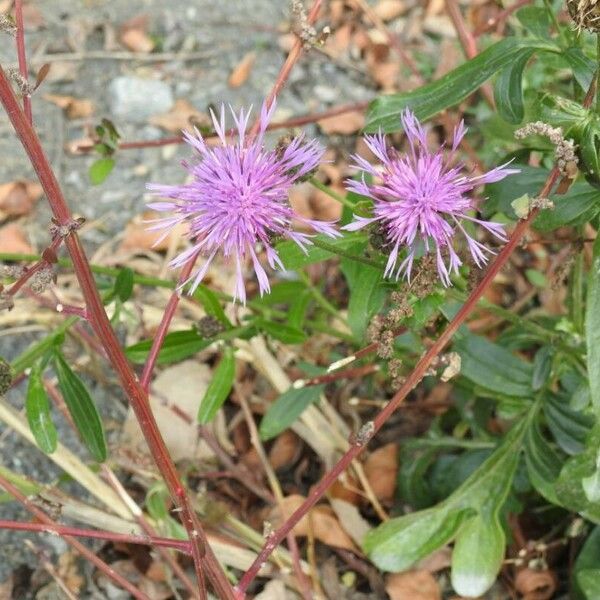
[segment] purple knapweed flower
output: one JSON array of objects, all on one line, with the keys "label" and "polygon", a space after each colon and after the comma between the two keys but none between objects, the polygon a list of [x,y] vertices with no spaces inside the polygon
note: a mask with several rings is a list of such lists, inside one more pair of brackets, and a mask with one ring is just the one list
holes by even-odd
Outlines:
[{"label": "purple knapweed flower", "polygon": [[[477,186],[498,181],[519,170],[498,167],[478,177],[469,177],[462,174],[463,164],[453,164],[456,151],[466,131],[462,121],[455,130],[451,152],[445,158],[442,147],[435,152],[428,150],[425,130],[410,110],[406,109],[400,117],[411,151],[404,156],[386,146],[386,139],[382,133],[365,137],[366,144],[381,162],[380,169],[359,156],[354,156],[355,166],[364,172],[361,181],[348,180],[347,185],[351,191],[371,198],[374,202],[372,219],[355,216],[355,221],[342,228],[353,232],[377,221],[387,246],[391,249],[383,276],[399,278],[404,275],[409,281],[415,256],[420,246],[427,253],[435,251],[439,278],[445,286],[450,285],[450,274],[457,271],[462,262],[453,246],[455,234],[463,234],[475,263],[480,267],[488,261],[485,252],[495,253],[465,231],[462,221],[470,221],[485,228],[502,241],[507,241],[501,224],[477,219],[467,213],[475,209],[474,200],[467,195]],[[364,173],[370,174],[382,183],[367,184]],[[407,254],[398,267],[399,253],[406,246]],[[445,263],[443,253],[449,256],[449,264]]]},{"label": "purple knapweed flower", "polygon": [[236,266],[236,279],[234,297],[245,304],[246,296],[242,270],[245,259],[251,259],[258,282],[261,295],[270,291],[269,279],[257,255],[260,245],[264,249],[267,262],[271,268],[284,268],[272,242],[276,237],[292,239],[305,253],[311,236],[291,229],[292,219],[309,226],[312,230],[335,237],[340,235],[331,223],[307,219],[294,212],[289,203],[288,195],[292,185],[317,167],[325,150],[314,140],[304,142],[303,136],[296,137],[284,147],[273,150],[264,147],[264,135],[275,108],[274,102],[269,109],[265,104],[261,110],[258,133],[251,138],[246,132],[250,113],[243,110],[237,115],[231,110],[238,135],[228,134],[225,127],[225,110],[223,106],[219,119],[211,112],[215,130],[221,143],[213,147],[208,146],[198,131],[194,134],[184,133],[184,140],[199,154],[199,162],[182,164],[191,174],[191,182],[175,186],[152,184],[146,186],[153,194],[172,199],[168,201],[151,202],[148,206],[157,211],[175,213],[171,216],[155,220],[151,230],[165,230],[161,240],[180,222],[189,222],[189,236],[192,241],[191,247],[172,260],[171,267],[181,267],[201,252],[205,260],[201,268],[190,277],[192,293],[203,279],[212,261],[219,252],[226,258],[234,258]]}]

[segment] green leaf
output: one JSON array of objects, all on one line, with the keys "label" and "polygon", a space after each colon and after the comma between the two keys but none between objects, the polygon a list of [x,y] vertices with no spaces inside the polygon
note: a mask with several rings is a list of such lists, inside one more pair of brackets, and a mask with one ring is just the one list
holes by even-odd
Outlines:
[{"label": "green leaf", "polygon": [[268,440],[274,437],[289,427],[309,405],[317,401],[322,393],[324,386],[309,386],[299,389],[295,389],[291,387],[277,398],[274,403],[270,405],[261,421],[259,429],[260,435],[262,440]]},{"label": "green leaf", "polygon": [[115,161],[113,158],[105,157],[96,160],[89,168],[89,177],[92,184],[97,185],[102,184],[112,171],[115,165]]},{"label": "green leaf", "polygon": [[530,397],[532,393],[531,383],[532,379],[532,368],[530,364],[516,357],[506,349],[480,336],[465,334],[456,341],[453,348],[461,354],[461,375],[472,381],[484,389],[506,396],[512,396],[522,398]]},{"label": "green leaf", "polygon": [[576,600],[595,600],[600,597],[600,570],[597,568],[600,563],[600,527],[595,527],[587,538],[577,557],[574,567],[574,591]]},{"label": "green leaf", "polygon": [[51,417],[50,404],[42,380],[42,373],[40,368],[37,364],[30,372],[25,404],[26,413],[29,425],[36,442],[42,451],[48,454],[52,453],[56,450],[57,444],[57,432]]},{"label": "green leaf", "polygon": [[115,280],[114,291],[118,297],[122,302],[126,302],[132,295],[134,283],[134,273],[132,269],[126,267],[121,269]]},{"label": "green leaf", "polygon": [[451,572],[451,579],[454,590],[462,596],[475,598],[483,595],[493,584],[501,567],[503,561],[505,548],[505,537],[504,532],[496,516],[490,519],[478,516],[469,520],[460,530],[457,536],[452,553]]},{"label": "green leaf", "polygon": [[594,61],[585,56],[580,47],[571,47],[564,51],[562,55],[565,59],[571,68],[574,76],[580,87],[587,92],[591,85],[596,69],[596,65]]},{"label": "green leaf", "polygon": [[[276,249],[282,262],[287,270],[297,270],[309,264],[312,264],[326,260],[336,256],[336,254],[315,246],[307,245],[307,250],[305,253],[293,240],[287,240],[276,245]],[[317,240],[321,240],[330,246],[345,251],[350,250],[354,246],[364,243],[364,235],[360,234],[349,234],[339,238],[332,239],[324,235],[315,236]]]},{"label": "green leaf", "polygon": [[[189,357],[194,355],[211,344],[215,340],[206,340],[200,336],[196,330],[185,330],[169,333],[166,336],[158,357],[157,364],[167,364],[181,361]],[[125,351],[127,358],[136,364],[144,364],[148,357],[154,339],[148,339],[127,347]]]},{"label": "green leaf", "polygon": [[496,73],[508,65],[512,64],[524,49],[551,51],[556,52],[559,48],[552,43],[535,39],[508,37],[494,44],[472,59],[435,81],[410,92],[381,96],[372,103],[367,118],[366,131],[375,132],[380,129],[386,132],[398,131],[401,127],[400,116],[405,107],[410,107],[420,120],[425,120],[445,109],[457,104],[466,98]]},{"label": "green leaf", "polygon": [[586,600],[597,600],[600,596],[600,569],[586,569],[577,572],[576,577],[577,583],[582,592],[585,594]]},{"label": "green leaf", "polygon": [[445,507],[435,507],[390,520],[367,533],[363,541],[363,549],[379,569],[395,572],[405,570],[452,540],[463,523],[475,514],[471,508]]},{"label": "green leaf", "polygon": [[233,386],[235,374],[235,356],[232,347],[227,347],[224,351],[222,359],[214,371],[212,379],[201,402],[198,413],[198,421],[203,424],[210,422],[214,417],[229,395]]},{"label": "green leaf", "polygon": [[572,409],[565,398],[555,396],[548,393],[543,407],[548,427],[552,433],[558,444],[565,452],[572,455],[577,454],[583,450],[586,439],[594,423],[594,419],[590,414]]},{"label": "green leaf", "polygon": [[382,271],[347,259],[341,259],[341,269],[348,283],[350,290],[350,296],[348,304],[348,323],[354,336],[362,340],[366,329],[373,316],[381,310],[384,304],[386,296],[386,288],[383,283]]},{"label": "green leaf", "polygon": [[193,296],[196,299],[202,304],[207,315],[213,316],[226,326],[228,328],[233,327],[229,319],[228,319],[218,298],[209,288],[201,284],[195,289]]},{"label": "green leaf", "polygon": [[71,369],[61,354],[57,352],[54,356],[54,365],[63,397],[76,427],[84,443],[94,458],[99,462],[105,461],[107,457],[107,446],[102,421],[97,409],[85,385]]},{"label": "green leaf", "polygon": [[516,17],[524,27],[537,37],[543,39],[549,39],[550,37],[549,33],[551,25],[551,21],[547,11],[543,7],[527,6],[520,9],[516,12]]},{"label": "green leaf", "polygon": [[304,324],[306,313],[311,301],[312,296],[309,290],[303,289],[290,304],[287,314],[287,324],[294,329],[301,330]]},{"label": "green leaf", "polygon": [[585,330],[586,337],[588,374],[592,400],[593,405],[597,413],[600,412],[600,237],[598,237],[594,243],[592,264],[589,272],[588,279],[586,305]]},{"label": "green leaf", "polygon": [[527,48],[522,50],[515,56],[513,61],[501,70],[494,87],[494,97],[498,112],[503,119],[508,122],[514,124],[518,124],[523,120],[524,114],[524,107],[522,83],[524,69],[535,50]]},{"label": "green leaf", "polygon": [[288,344],[296,344],[306,342],[306,335],[302,330],[287,324],[276,322],[261,318],[256,320],[254,325],[272,337]]},{"label": "green leaf", "polygon": [[531,384],[534,391],[540,390],[548,381],[551,372],[554,353],[552,348],[548,346],[544,346],[536,352],[533,364],[532,382]]},{"label": "green leaf", "polygon": [[568,225],[577,225],[588,221],[594,218],[600,211],[600,191],[591,189],[590,186],[583,184],[579,185],[577,184],[573,186],[568,194],[557,196],[553,198],[554,208],[550,209],[542,210],[533,223],[533,227],[540,231],[552,231],[560,227]]},{"label": "green leaf", "polygon": [[537,418],[528,430],[526,435],[525,452],[526,464],[530,481],[534,487],[545,499],[554,504],[560,505],[561,504],[557,497],[554,485],[560,473],[560,466],[562,459],[550,444],[546,441],[541,432]]}]

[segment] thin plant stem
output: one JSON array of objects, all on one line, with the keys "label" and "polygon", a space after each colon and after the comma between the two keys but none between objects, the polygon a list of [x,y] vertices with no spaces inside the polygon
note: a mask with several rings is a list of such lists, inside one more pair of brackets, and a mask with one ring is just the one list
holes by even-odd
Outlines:
[{"label": "thin plant stem", "polygon": [[[16,27],[17,27],[16,36],[16,43],[19,68],[20,73],[26,82],[28,81],[28,74],[24,35],[23,6],[23,0],[15,0],[14,4]],[[33,125],[31,98],[25,90],[23,96],[23,108],[26,116],[30,124]]]},{"label": "thin plant stem", "polygon": [[[150,600],[148,596],[141,591],[102,560],[93,552],[75,538],[69,535],[64,535],[63,539],[86,559],[93,564],[108,577],[138,600]],[[15,487],[10,481],[0,474],[0,485],[28,511],[37,519],[46,530],[61,527],[43,511],[36,506]]]},{"label": "thin plant stem", "polygon": [[[13,296],[37,273],[51,264],[42,256],[38,262],[24,272],[22,276],[13,283],[7,292],[8,295]],[[50,247],[46,250],[52,253],[56,252],[62,242],[62,238],[58,237],[52,241]]]},{"label": "thin plant stem", "polygon": [[384,266],[375,261],[346,251],[317,237],[312,237],[311,241],[313,245],[334,254],[346,259],[361,263],[382,271],[384,270]]},{"label": "thin plant stem", "polygon": [[346,325],[345,321],[340,315],[340,311],[327,300],[327,299],[311,281],[308,275],[302,271],[298,271],[298,275],[303,283],[304,283],[319,306],[333,317],[339,320],[344,325]]},{"label": "thin plant stem", "polygon": [[309,181],[313,186],[326,194],[337,202],[348,208],[353,212],[355,207],[354,207],[353,203],[344,196],[336,192],[313,176],[314,177],[310,177]]},{"label": "thin plant stem", "polygon": [[[244,573],[237,586],[238,593],[244,594],[250,584],[268,557],[287,534],[309,511],[366,446],[368,442],[381,428],[410,392],[421,380],[434,360],[449,342],[454,334],[465,321],[496,276],[505,265],[539,211],[537,209],[531,211],[527,217],[518,223],[506,244],[489,267],[480,283],[474,289],[465,303],[437,340],[421,358],[400,389],[377,415],[374,420],[366,424],[364,435],[357,435],[357,439],[339,461],[317,484],[303,503],[278,530],[271,535],[251,567]],[[541,197],[548,197],[559,176],[559,171],[556,166],[550,173],[539,195]]]},{"label": "thin plant stem", "polygon": [[204,565],[216,593],[226,600],[234,600],[233,591],[222,568],[207,543],[206,536],[198,519],[193,512],[176,468],[165,444],[149,404],[147,394],[140,384],[131,366],[127,360],[106,314],[86,256],[76,231],[76,226],[54,173],[37,135],[18,104],[4,70],[0,67],[0,100],[27,154],[44,190],[54,216],[59,226],[66,227],[70,232],[64,242],[73,262],[73,266],[85,301],[90,323],[103,346],[111,363],[132,406],[154,459],[173,500],[178,508],[192,544],[192,553],[198,570]]}]

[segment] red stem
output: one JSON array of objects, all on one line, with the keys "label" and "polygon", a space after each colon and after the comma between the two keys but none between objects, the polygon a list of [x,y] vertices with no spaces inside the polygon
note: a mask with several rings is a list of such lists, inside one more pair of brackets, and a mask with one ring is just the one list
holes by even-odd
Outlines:
[{"label": "red stem", "polygon": [[[23,0],[15,0],[14,4],[15,12],[15,19],[17,28],[16,35],[16,41],[19,69],[21,74],[25,81],[28,81],[28,74],[24,36],[24,26],[22,10]],[[25,91],[23,94],[23,108],[26,116],[30,124],[33,124],[32,113],[31,98]]]},{"label": "red stem", "polygon": [[[117,584],[139,600],[151,600],[143,593],[103,561],[93,552],[76,539],[66,534],[63,539]],[[54,529],[61,526],[56,523],[44,512],[36,506],[5,478],[0,474],[0,485],[38,520],[42,522],[42,526],[45,530]]]},{"label": "red stem", "polygon": [[[263,564],[276,547],[317,502],[340,475],[362,451],[368,442],[380,429],[411,391],[421,380],[434,360],[445,347],[475,307],[477,303],[500,270],[502,269],[539,211],[534,210],[523,220],[518,223],[507,243],[490,266],[478,286],[473,290],[465,303],[452,321],[437,340],[419,361],[403,385],[384,408],[378,413],[369,429],[368,440],[354,443],[338,462],[321,480],[313,489],[305,501],[278,530],[272,534],[254,562],[241,579],[236,589],[239,594],[243,595]],[[547,197],[559,176],[559,170],[555,166],[539,194],[540,197]]]},{"label": "red stem", "polygon": [[119,543],[126,543],[139,545],[154,546],[165,548],[172,548],[187,554],[191,554],[191,551],[189,542],[168,538],[149,536],[145,537],[118,533],[108,531],[104,531],[84,529],[57,524],[52,525],[40,523],[29,523],[5,520],[0,520],[0,529],[5,529],[55,534],[62,536],[73,536],[104,540]]},{"label": "red stem", "polygon": [[[202,556],[209,578],[218,595],[227,600],[234,598],[232,589],[214,554],[206,542],[206,536],[195,514],[191,508],[175,466],[164,443],[148,401],[148,397],[127,360],[113,331],[99,295],[88,261],[76,232],[74,231],[64,239],[86,304],[90,323],[103,346],[135,413],[154,459],[173,500],[182,512],[183,521],[192,542],[193,556],[199,569]],[[69,226],[72,222],[71,213],[37,135],[18,104],[4,70],[0,67],[0,99],[42,185],[55,218],[60,226]]]}]

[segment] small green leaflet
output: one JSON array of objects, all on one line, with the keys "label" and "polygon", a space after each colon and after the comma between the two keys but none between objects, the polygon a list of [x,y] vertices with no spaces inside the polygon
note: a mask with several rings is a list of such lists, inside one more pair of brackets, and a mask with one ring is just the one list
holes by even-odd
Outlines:
[{"label": "small green leaflet", "polygon": [[235,356],[232,347],[228,347],[224,350],[222,359],[214,371],[212,379],[201,402],[198,413],[198,419],[199,423],[204,424],[210,422],[214,417],[229,395],[233,386],[235,374]]},{"label": "small green leaflet", "polygon": [[104,157],[96,160],[89,168],[89,177],[92,184],[97,185],[102,184],[112,171],[115,165],[115,159]]},{"label": "small green leaflet", "polygon": [[[207,340],[201,337],[196,330],[186,330],[184,331],[178,331],[167,334],[158,357],[157,364],[166,364],[180,361],[192,356],[212,343],[215,340]],[[130,346],[125,349],[126,356],[133,362],[137,364],[142,364],[146,361],[153,343],[154,339],[148,339]]]},{"label": "small green leaflet", "polygon": [[585,327],[587,350],[587,362],[589,381],[593,406],[597,414],[600,413],[600,237],[598,237],[594,243],[592,264],[588,276],[588,289],[587,293]]},{"label": "small green leaflet", "polygon": [[84,443],[94,458],[99,462],[105,461],[107,457],[107,446],[102,421],[95,405],[85,385],[71,369],[61,354],[57,352],[54,356],[54,364],[60,388],[69,411]]},{"label": "small green leaflet", "polygon": [[134,283],[134,271],[127,267],[121,269],[115,281],[114,290],[121,302],[126,302],[132,295]]},{"label": "small green leaflet", "polygon": [[260,435],[262,440],[268,440],[276,436],[290,426],[301,414],[308,406],[318,400],[323,390],[324,386],[320,385],[318,386],[309,386],[298,389],[291,387],[281,395],[277,399],[268,409],[261,421],[259,429]]},{"label": "small green leaflet", "polygon": [[41,369],[39,365],[35,365],[30,373],[25,404],[26,413],[29,425],[36,442],[42,451],[48,454],[52,453],[56,450],[57,444],[57,432],[51,417],[50,404],[43,384]]}]

